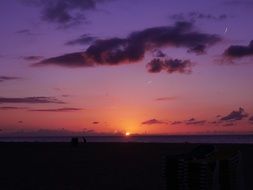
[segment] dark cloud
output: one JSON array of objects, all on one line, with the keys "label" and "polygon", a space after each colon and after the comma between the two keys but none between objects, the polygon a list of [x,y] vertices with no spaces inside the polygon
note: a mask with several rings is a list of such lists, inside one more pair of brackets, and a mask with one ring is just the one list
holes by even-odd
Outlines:
[{"label": "dark cloud", "polygon": [[162,51],[158,49],[154,49],[156,50],[153,50],[153,56],[158,58],[162,58],[166,57],[166,54]]},{"label": "dark cloud", "polygon": [[206,53],[205,49],[206,51],[206,45],[200,44],[196,46],[189,49],[188,50],[187,52],[189,53],[194,52],[195,52],[195,53],[200,55],[201,54],[205,54]]},{"label": "dark cloud", "polygon": [[228,18],[228,15],[224,14],[215,15],[202,13],[198,12],[191,12],[187,14],[183,13],[175,14],[170,16],[171,19],[176,20],[188,20],[192,21],[201,20],[213,20],[217,21],[220,20],[224,20]]},{"label": "dark cloud", "polygon": [[227,48],[223,54],[224,56],[232,59],[245,57],[249,56],[253,56],[253,39],[249,44],[248,46],[233,45]]},{"label": "dark cloud", "polygon": [[252,121],[253,123],[253,117],[252,115],[249,119],[249,121]]},{"label": "dark cloud", "polygon": [[[219,120],[213,120],[215,121],[210,121],[207,123],[214,125],[219,125],[223,123],[223,121]],[[220,118],[220,117],[219,116],[219,118]]]},{"label": "dark cloud", "polygon": [[169,101],[177,99],[178,98],[174,96],[168,97],[170,96],[166,97],[162,97],[154,99],[157,101]]},{"label": "dark cloud", "polygon": [[31,104],[48,103],[63,104],[66,103],[62,101],[57,99],[58,98],[50,97],[28,97],[16,98],[12,98],[0,97],[0,104],[5,103],[26,103]]},{"label": "dark cloud", "polygon": [[100,123],[95,121],[91,123],[94,124],[95,124],[95,125]]},{"label": "dark cloud", "polygon": [[95,41],[97,38],[89,35],[87,34],[85,34],[76,39],[72,40],[69,41],[64,44],[66,45],[81,45],[90,44],[90,43]]},{"label": "dark cloud", "polygon": [[170,124],[172,125],[178,125],[184,123],[181,121],[175,121]]},{"label": "dark cloud", "polygon": [[73,53],[67,54],[60,56],[47,59],[41,61],[35,64],[32,65],[35,66],[40,66],[53,65],[57,65],[67,67],[90,67],[95,65],[92,63],[88,63],[86,60],[85,54],[81,52],[76,52],[78,53]]},{"label": "dark cloud", "polygon": [[165,122],[155,119],[152,119],[142,122],[143,125],[148,125],[161,124],[167,124],[167,122]]},{"label": "dark cloud", "polygon": [[58,108],[54,109],[32,109],[28,111],[43,112],[67,112],[80,111],[84,109],[81,108]]},{"label": "dark cloud", "polygon": [[246,117],[248,117],[248,115],[243,108],[239,108],[239,110],[237,111],[233,111],[229,114],[225,116],[220,119],[222,121],[234,121],[241,120]]},{"label": "dark cloud", "polygon": [[3,106],[5,107],[0,107],[0,110],[17,110],[28,109],[26,107],[22,107],[8,106]]},{"label": "dark cloud", "polygon": [[192,120],[190,122],[190,120],[185,123],[188,125],[202,125],[206,123],[206,120],[197,120],[196,119]]},{"label": "dark cloud", "polygon": [[110,0],[22,0],[27,4],[32,5],[41,8],[41,15],[43,20],[48,22],[60,24],[62,26],[67,27],[65,26],[70,26],[74,24],[80,24],[81,22],[86,20],[85,15],[85,13],[89,10],[95,10],[98,3],[109,1]]},{"label": "dark cloud", "polygon": [[16,77],[4,76],[0,76],[0,82],[2,82],[12,80],[17,80],[22,79],[20,77]]},{"label": "dark cloud", "polygon": [[[141,60],[144,58],[146,52],[152,52],[152,50],[163,47],[183,47],[188,49],[188,51],[199,53],[199,46],[204,47],[203,51],[208,47],[213,45],[222,40],[219,36],[199,32],[194,29],[192,23],[188,22],[178,22],[173,26],[166,26],[149,28],[141,31],[131,33],[127,38],[115,38],[100,40],[96,40],[93,44],[88,47],[86,51],[82,52],[77,52],[63,55],[46,59],[34,64],[34,66],[51,65],[55,65],[67,67],[85,67],[103,65],[108,65],[131,64]],[[179,61],[176,61],[176,65],[183,64]],[[166,70],[170,71],[170,67]],[[180,68],[178,71],[182,71]],[[171,64],[171,60],[169,63]],[[187,61],[187,65],[189,65]]]},{"label": "dark cloud", "polygon": [[43,58],[42,56],[24,56],[23,59],[27,61],[37,61]]},{"label": "dark cloud", "polygon": [[197,120],[194,118],[190,118],[192,119],[189,119],[185,122],[192,122]]},{"label": "dark cloud", "polygon": [[168,73],[173,73],[175,72],[188,74],[191,73],[191,69],[193,65],[193,63],[189,60],[171,59],[161,59],[155,58],[157,59],[154,59],[146,65],[148,72],[155,73],[161,72],[163,70],[167,72]]},{"label": "dark cloud", "polygon": [[173,125],[177,125],[181,124],[190,125],[203,125],[208,121],[204,120],[198,120],[194,118],[189,119],[184,121],[175,121],[170,124]]}]

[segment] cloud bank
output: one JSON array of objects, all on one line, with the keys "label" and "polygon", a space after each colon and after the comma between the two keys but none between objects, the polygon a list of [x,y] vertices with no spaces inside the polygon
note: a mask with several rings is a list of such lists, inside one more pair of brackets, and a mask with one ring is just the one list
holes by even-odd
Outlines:
[{"label": "cloud bank", "polygon": [[227,48],[223,54],[226,57],[232,59],[242,58],[244,57],[253,56],[253,39],[249,44],[248,46],[234,45],[231,46]]},{"label": "cloud bank", "polygon": [[178,98],[174,96],[169,96],[167,97],[162,97],[154,99],[157,101],[168,101],[175,100]]},{"label": "cloud bank", "polygon": [[162,121],[155,119],[152,119],[145,121],[140,124],[145,125],[149,125],[162,124],[167,124],[167,122]]},{"label": "cloud bank", "polygon": [[84,109],[81,108],[58,108],[54,109],[32,109],[28,111],[43,112],[67,112],[80,111]]},{"label": "cloud bank", "polygon": [[26,97],[16,98],[12,98],[0,97],[0,104],[7,103],[20,103],[37,104],[52,103],[59,104],[63,104],[66,103],[62,101],[57,99],[58,98],[52,97]]},{"label": "cloud bank", "polygon": [[192,118],[188,120],[184,123],[187,125],[202,125],[206,123],[206,120],[197,120],[194,118]]},{"label": "cloud bank", "polygon": [[17,80],[22,79],[20,77],[16,77],[6,76],[0,76],[0,82],[3,82],[11,80]]},{"label": "cloud bank", "polygon": [[0,110],[5,110],[3,111],[8,110],[17,110],[28,109],[26,107],[22,107],[10,106],[2,106],[1,108],[0,106]]},{"label": "cloud bank", "polygon": [[24,56],[23,59],[27,61],[37,61],[43,58],[42,56]]},{"label": "cloud bank", "polygon": [[215,15],[206,13],[202,13],[194,11],[195,12],[191,12],[187,14],[184,13],[174,14],[169,17],[174,20],[189,20],[193,21],[200,20],[212,20],[217,21],[224,20],[228,18],[228,15],[224,14]]},{"label": "cloud bank", "polygon": [[79,24],[86,20],[85,13],[90,10],[95,10],[97,5],[98,4],[104,2],[111,1],[109,0],[21,0],[26,4],[38,7],[41,9],[41,16],[42,20],[47,21],[45,22],[55,23],[65,27],[75,24]]},{"label": "cloud bank", "polygon": [[[75,52],[55,57],[48,58],[34,64],[32,66],[37,66],[56,65],[64,67],[91,67],[103,65],[109,65],[132,64],[142,60],[146,53],[154,51],[156,49],[164,47],[185,48],[190,52],[193,52],[199,54],[205,52],[207,48],[221,41],[221,38],[217,35],[202,33],[195,30],[192,23],[188,22],[178,22],[171,26],[166,26],[149,28],[144,30],[131,33],[127,38],[114,38],[99,40],[97,40],[83,52]],[[176,60],[171,59],[164,62],[163,66],[168,68],[164,69],[169,73],[173,72],[175,67],[177,67],[176,71],[185,72],[182,66],[186,65],[189,69],[190,61]]]},{"label": "cloud bank", "polygon": [[191,73],[193,64],[190,60],[171,59],[167,59],[161,60],[163,59],[156,59],[158,58],[154,59],[146,65],[148,72],[153,73],[158,73],[164,70],[165,72],[169,73],[173,73],[175,72],[187,74]]},{"label": "cloud bank", "polygon": [[239,108],[239,110],[237,111],[233,111],[229,114],[225,116],[220,119],[222,121],[230,121],[228,122],[242,120],[243,118],[248,117],[248,115],[243,108]]}]

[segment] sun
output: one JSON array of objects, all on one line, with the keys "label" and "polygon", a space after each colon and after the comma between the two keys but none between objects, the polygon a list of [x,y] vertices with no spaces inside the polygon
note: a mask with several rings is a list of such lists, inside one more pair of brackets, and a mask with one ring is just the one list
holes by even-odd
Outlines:
[{"label": "sun", "polygon": [[130,136],[130,132],[126,132],[125,135],[126,136]]}]

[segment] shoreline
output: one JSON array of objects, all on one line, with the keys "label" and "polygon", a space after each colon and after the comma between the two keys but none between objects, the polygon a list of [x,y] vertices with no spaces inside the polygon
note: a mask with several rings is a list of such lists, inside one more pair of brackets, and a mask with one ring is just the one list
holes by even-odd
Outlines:
[{"label": "shoreline", "polygon": [[[164,179],[163,175],[164,159],[165,155],[175,155],[189,152],[200,144],[198,143],[130,143],[117,143],[113,142],[109,143],[93,142],[92,143],[80,144],[76,147],[71,146],[71,143],[65,142],[62,143],[58,142],[54,143],[46,142],[25,142],[21,143],[13,142],[0,142],[0,148],[1,152],[0,161],[1,165],[0,182],[0,189],[22,189],[69,189],[73,190],[86,189],[108,189],[112,190],[121,189],[123,190],[132,189],[157,190],[164,189]],[[253,145],[249,144],[216,144],[215,146],[220,149],[237,149],[241,151],[242,155],[243,170],[245,183],[248,189],[253,189],[253,182],[251,177],[253,166],[252,162],[253,158]]]}]

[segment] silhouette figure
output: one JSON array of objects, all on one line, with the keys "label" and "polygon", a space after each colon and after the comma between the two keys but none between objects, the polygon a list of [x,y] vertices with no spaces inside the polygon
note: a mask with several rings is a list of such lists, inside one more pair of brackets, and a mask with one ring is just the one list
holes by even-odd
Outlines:
[{"label": "silhouette figure", "polygon": [[71,145],[74,147],[77,147],[79,143],[78,138],[76,137],[72,137],[71,141]]},{"label": "silhouette figure", "polygon": [[84,145],[86,142],[87,144],[87,142],[85,137],[82,137]]}]

